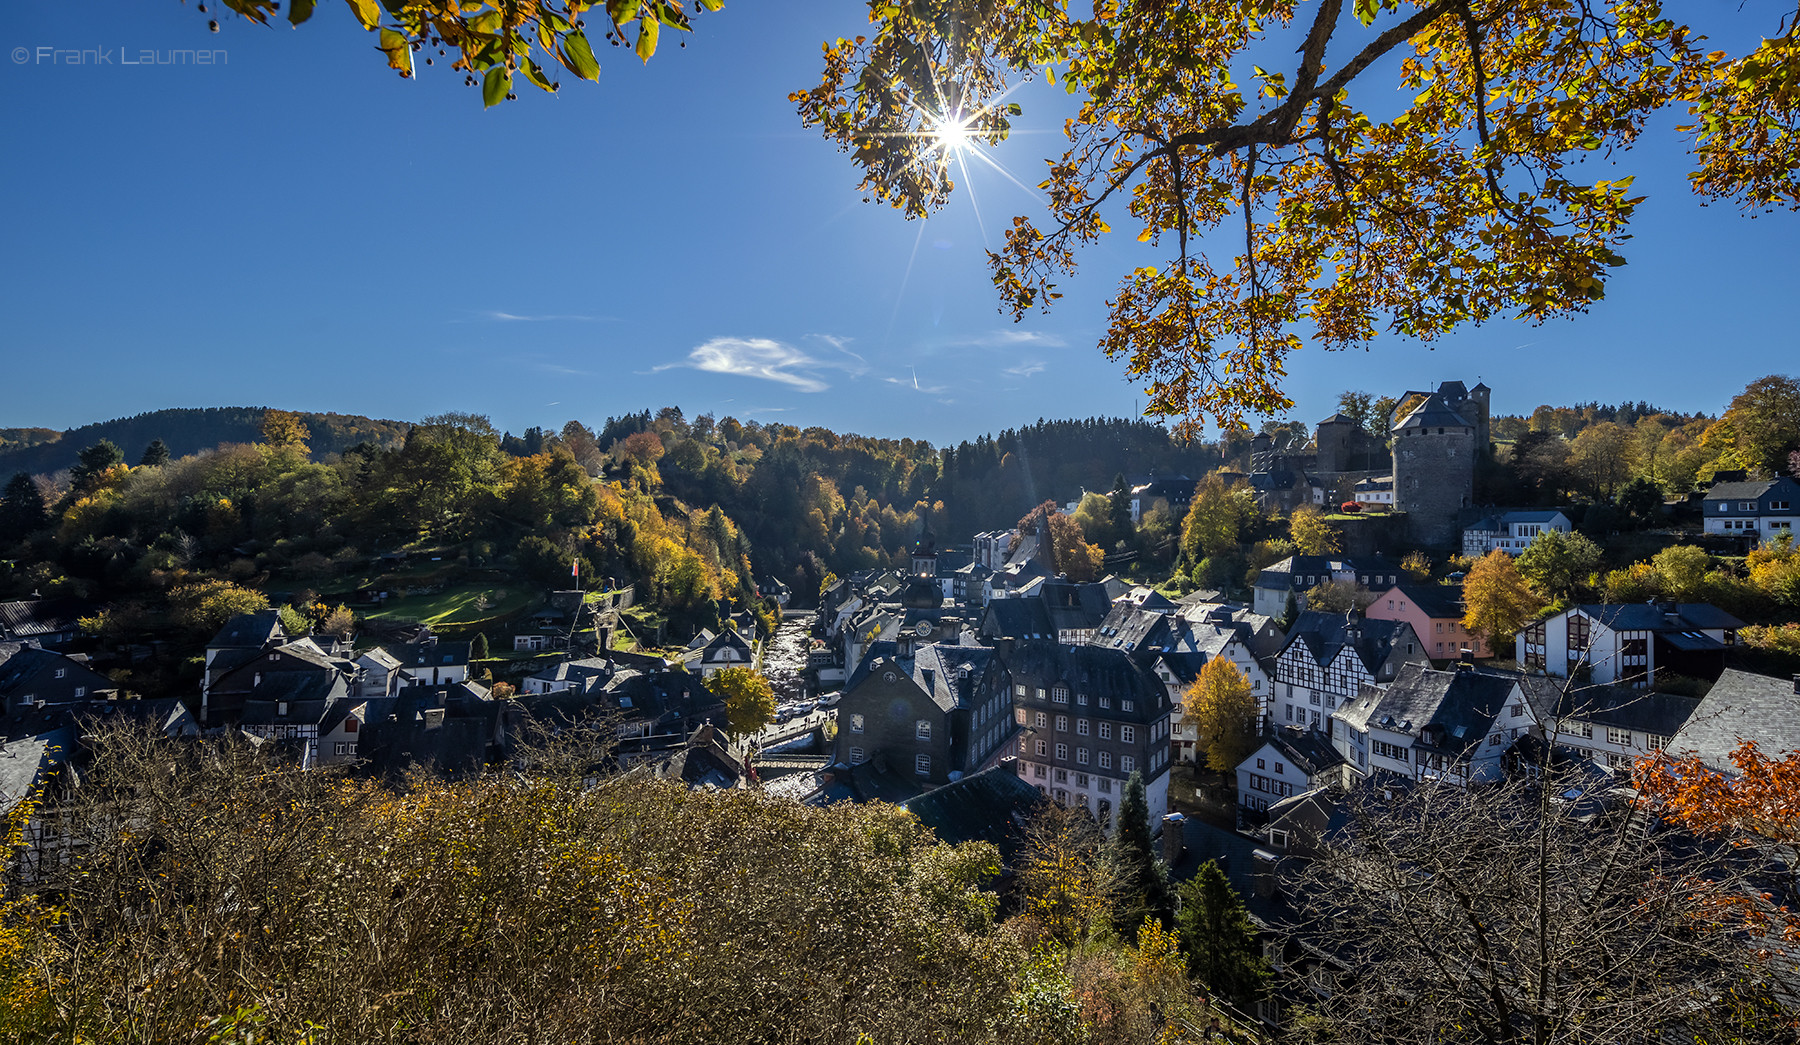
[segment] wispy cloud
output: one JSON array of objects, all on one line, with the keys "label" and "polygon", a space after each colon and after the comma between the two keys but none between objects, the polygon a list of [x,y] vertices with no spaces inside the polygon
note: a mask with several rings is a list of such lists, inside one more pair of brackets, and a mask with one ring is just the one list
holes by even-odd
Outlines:
[{"label": "wispy cloud", "polygon": [[938,395],[947,391],[949,386],[937,385],[922,385],[918,378],[916,367],[909,367],[910,373],[910,378],[892,377],[884,377],[882,381],[929,395]]},{"label": "wispy cloud", "polygon": [[1047,369],[1046,364],[1039,360],[1025,360],[1015,366],[1004,369],[1001,373],[1022,378],[1028,378],[1035,374],[1043,372]]},{"label": "wispy cloud", "polygon": [[548,322],[555,321],[590,322],[609,321],[611,317],[574,314],[517,314],[494,310],[488,310],[478,313],[482,318],[502,322]]},{"label": "wispy cloud", "polygon": [[677,368],[689,368],[708,372],[756,378],[786,384],[804,392],[822,392],[831,387],[812,372],[831,365],[782,342],[761,338],[726,338],[713,339],[691,350],[686,360],[653,367],[651,373]]},{"label": "wispy cloud", "polygon": [[1039,345],[1047,347],[1065,347],[1067,342],[1059,336],[1047,333],[1012,329],[1014,330],[1001,330],[978,336],[954,340],[948,343],[953,346],[996,347],[1015,347],[1021,345]]},{"label": "wispy cloud", "polygon": [[849,349],[848,345],[855,339],[829,334],[810,334],[806,336],[823,342],[844,355],[856,360],[860,363],[867,364],[865,357]]},{"label": "wispy cloud", "polygon": [[531,364],[534,369],[544,372],[564,376],[592,377],[597,376],[593,372],[545,362],[538,362]]}]

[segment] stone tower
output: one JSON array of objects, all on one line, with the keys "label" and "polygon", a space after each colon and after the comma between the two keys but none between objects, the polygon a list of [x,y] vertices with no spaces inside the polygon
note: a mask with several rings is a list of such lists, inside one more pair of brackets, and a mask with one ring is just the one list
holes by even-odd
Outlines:
[{"label": "stone tower", "polygon": [[1355,421],[1340,412],[1318,422],[1316,433],[1316,470],[1322,473],[1334,473],[1348,471],[1352,437],[1359,428]]},{"label": "stone tower", "polygon": [[[1465,401],[1473,398],[1456,381],[1429,395],[1392,427],[1395,511],[1407,512],[1409,534],[1417,543],[1434,548],[1454,548],[1459,542],[1458,515],[1472,503],[1475,458],[1480,449],[1477,424],[1449,405],[1443,392],[1453,386]],[[1481,405],[1485,408],[1485,389]]]}]

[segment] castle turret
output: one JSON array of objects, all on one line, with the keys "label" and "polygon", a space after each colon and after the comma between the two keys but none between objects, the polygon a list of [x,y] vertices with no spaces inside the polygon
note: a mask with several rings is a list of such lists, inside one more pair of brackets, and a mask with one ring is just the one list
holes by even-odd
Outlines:
[{"label": "castle turret", "polygon": [[1316,470],[1323,473],[1335,473],[1349,470],[1352,438],[1360,427],[1353,419],[1340,412],[1319,421],[1316,432]]}]

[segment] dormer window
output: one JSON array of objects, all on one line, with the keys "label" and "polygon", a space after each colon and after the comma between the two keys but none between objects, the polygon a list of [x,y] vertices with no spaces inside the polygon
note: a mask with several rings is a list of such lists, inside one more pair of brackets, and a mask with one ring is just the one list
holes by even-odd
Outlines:
[{"label": "dormer window", "polygon": [[280,661],[280,654],[271,652],[268,659],[272,662]]},{"label": "dormer window", "polygon": [[65,677],[66,673],[66,669],[62,668],[56,668],[53,676],[57,679],[61,679]]},{"label": "dormer window", "polygon": [[283,717],[289,715],[289,703],[285,701],[281,701],[277,703],[277,715]]},{"label": "dormer window", "polygon": [[932,725],[930,721],[922,719],[916,722],[915,727],[915,733],[916,739],[924,741],[930,741],[932,734]]}]

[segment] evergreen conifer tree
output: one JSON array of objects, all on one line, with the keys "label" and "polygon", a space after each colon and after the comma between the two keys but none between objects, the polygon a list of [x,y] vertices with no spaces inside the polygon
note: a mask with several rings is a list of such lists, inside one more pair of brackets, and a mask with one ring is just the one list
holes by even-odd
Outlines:
[{"label": "evergreen conifer tree", "polygon": [[123,463],[124,457],[120,448],[109,440],[104,438],[82,450],[78,454],[79,461],[71,470],[71,481],[77,490],[91,488],[97,478],[112,468]]},{"label": "evergreen conifer tree", "polygon": [[170,460],[171,454],[166,444],[158,437],[146,447],[141,456],[139,465],[152,467],[164,465]]},{"label": "evergreen conifer tree", "polygon": [[34,480],[26,472],[19,472],[12,477],[0,493],[0,541],[9,542],[19,540],[48,524],[49,519],[44,500]]},{"label": "evergreen conifer tree", "polygon": [[1242,901],[1216,862],[1210,859],[1201,865],[1196,875],[1180,888],[1181,910],[1175,924],[1183,953],[1187,956],[1189,976],[1241,1008],[1253,1003],[1271,974],[1255,936],[1255,930]]},{"label": "evergreen conifer tree", "polygon": [[1149,810],[1141,772],[1134,771],[1128,780],[1118,811],[1118,828],[1113,847],[1122,889],[1115,924],[1122,934],[1133,938],[1146,918],[1157,918],[1167,925],[1171,920],[1174,904],[1168,881],[1168,869],[1156,856],[1149,826]]},{"label": "evergreen conifer tree", "polygon": [[470,653],[471,660],[481,660],[490,658],[490,645],[485,633],[478,633],[472,641]]}]

